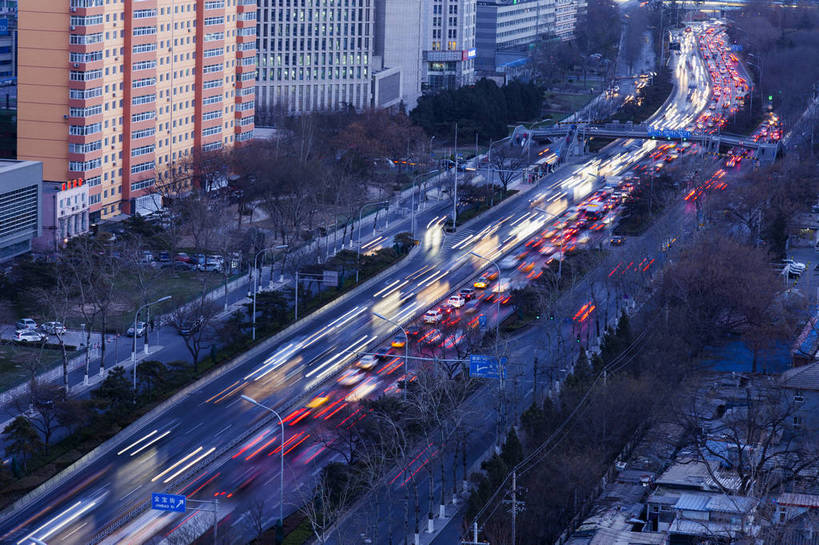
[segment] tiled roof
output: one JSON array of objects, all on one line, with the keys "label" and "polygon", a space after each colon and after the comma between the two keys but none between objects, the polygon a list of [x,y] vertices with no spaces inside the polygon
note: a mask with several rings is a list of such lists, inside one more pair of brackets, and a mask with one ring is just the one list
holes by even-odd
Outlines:
[{"label": "tiled roof", "polygon": [[780,380],[782,387],[805,390],[819,390],[819,362],[790,369],[782,373]]},{"label": "tiled roof", "polygon": [[775,500],[778,505],[801,507],[814,508],[819,508],[819,495],[810,494],[788,493],[783,493]]}]

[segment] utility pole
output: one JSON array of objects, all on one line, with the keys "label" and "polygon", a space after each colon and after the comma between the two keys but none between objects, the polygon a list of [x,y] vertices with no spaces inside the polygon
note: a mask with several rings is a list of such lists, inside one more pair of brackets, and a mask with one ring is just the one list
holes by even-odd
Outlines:
[{"label": "utility pole", "polygon": [[512,538],[511,545],[516,545],[516,523],[517,513],[523,510],[525,503],[517,499],[517,492],[518,492],[516,480],[516,470],[513,469],[512,476],[512,481],[511,500],[504,500],[504,503],[511,505],[510,511],[512,516]]},{"label": "utility pole", "polygon": [[478,541],[478,527],[477,522],[473,522],[473,541],[461,541],[461,545],[491,545],[487,542]]},{"label": "utility pole", "polygon": [[453,214],[452,218],[453,222],[452,229],[453,227],[453,232],[456,231],[457,219],[457,196],[458,162],[457,140],[458,138],[458,123],[455,124],[454,147],[454,161],[453,206]]}]

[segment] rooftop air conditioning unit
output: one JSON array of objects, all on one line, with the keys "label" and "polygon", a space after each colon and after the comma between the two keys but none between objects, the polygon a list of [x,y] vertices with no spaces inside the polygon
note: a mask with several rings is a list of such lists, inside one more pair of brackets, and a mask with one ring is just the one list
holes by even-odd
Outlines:
[{"label": "rooftop air conditioning unit", "polygon": [[79,68],[80,64],[79,66],[79,63],[74,63],[73,66],[75,68]]}]

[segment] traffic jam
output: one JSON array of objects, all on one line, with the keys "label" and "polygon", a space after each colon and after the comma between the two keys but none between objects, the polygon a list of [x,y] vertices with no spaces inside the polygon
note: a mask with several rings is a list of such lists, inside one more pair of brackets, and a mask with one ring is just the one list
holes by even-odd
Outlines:
[{"label": "traffic jam", "polygon": [[[245,393],[261,399],[275,389],[286,392],[288,386],[307,379],[303,390],[312,392],[288,413],[281,413],[286,435],[282,438],[277,425],[262,423],[269,415],[255,411],[243,425],[256,430],[240,444],[218,468],[209,467],[191,478],[187,473],[217,448],[199,444],[182,458],[168,461],[167,467],[158,467],[152,481],[173,492],[197,500],[240,501],[250,487],[270,487],[279,476],[278,458],[285,455],[290,473],[307,475],[330,462],[343,459],[344,440],[369,414],[362,400],[400,394],[417,379],[422,368],[441,364],[453,376],[464,371],[471,348],[513,314],[512,293],[547,274],[558,279],[565,260],[577,252],[628,245],[626,238],[612,234],[625,205],[635,193],[642,178],[694,149],[691,143],[625,141],[625,151],[605,161],[592,160],[567,179],[558,180],[530,198],[529,208],[498,220],[476,232],[446,234],[446,216],[430,221],[421,237],[455,253],[454,263],[423,267],[376,290],[369,305],[359,305],[309,335],[282,345],[253,371],[205,400],[204,404],[223,405],[236,404]],[[701,52],[705,48],[712,82],[720,81],[716,107],[695,122],[711,129],[748,89],[743,79],[737,75],[733,55],[724,56],[724,33],[711,27],[699,41]],[[129,525],[120,538],[136,543],[156,535],[169,536],[195,519],[210,521],[213,514],[198,508],[182,516],[172,513],[147,512]],[[140,464],[157,465],[154,447],[181,433],[171,425],[153,430],[117,452],[117,456],[141,458]],[[394,476],[391,485],[400,489],[438,454],[431,446],[423,450]],[[382,321],[382,334],[364,334],[339,347],[337,334],[365,320]],[[568,319],[574,332],[587,331],[597,309],[592,301],[583,301]],[[650,274],[655,261],[650,255],[617,265],[608,275]],[[464,263],[479,267],[479,274],[450,285],[449,281]],[[68,530],[76,517],[62,513],[52,520],[57,531]],[[326,349],[308,361],[302,361],[302,352],[319,342]],[[240,523],[237,508],[226,515],[218,524],[229,526]],[[228,428],[212,431],[214,443]],[[76,509],[93,509],[94,503],[78,503]],[[637,159],[637,165],[623,175],[616,175]]]}]

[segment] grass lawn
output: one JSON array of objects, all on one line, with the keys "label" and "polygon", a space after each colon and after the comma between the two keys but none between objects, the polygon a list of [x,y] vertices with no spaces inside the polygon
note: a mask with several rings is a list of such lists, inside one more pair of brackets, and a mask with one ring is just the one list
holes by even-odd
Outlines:
[{"label": "grass lawn", "polygon": [[[11,344],[0,344],[0,391],[5,391],[26,381],[31,377],[32,367],[39,373],[58,365],[61,361],[61,352],[57,350],[22,346]],[[81,352],[69,352],[69,358],[75,357]]]},{"label": "grass lawn", "polygon": [[[152,307],[152,313],[166,313],[179,306],[192,300],[204,291],[209,292],[223,285],[223,276],[219,273],[165,269],[158,270],[148,283],[147,300],[155,300],[167,295],[172,296],[172,300]],[[110,308],[106,321],[106,329],[110,332],[124,332],[133,321],[135,312],[141,299],[141,292],[135,275],[123,275],[116,292],[123,295],[117,298]],[[78,307],[67,321],[68,328],[79,328],[84,321]]]}]

